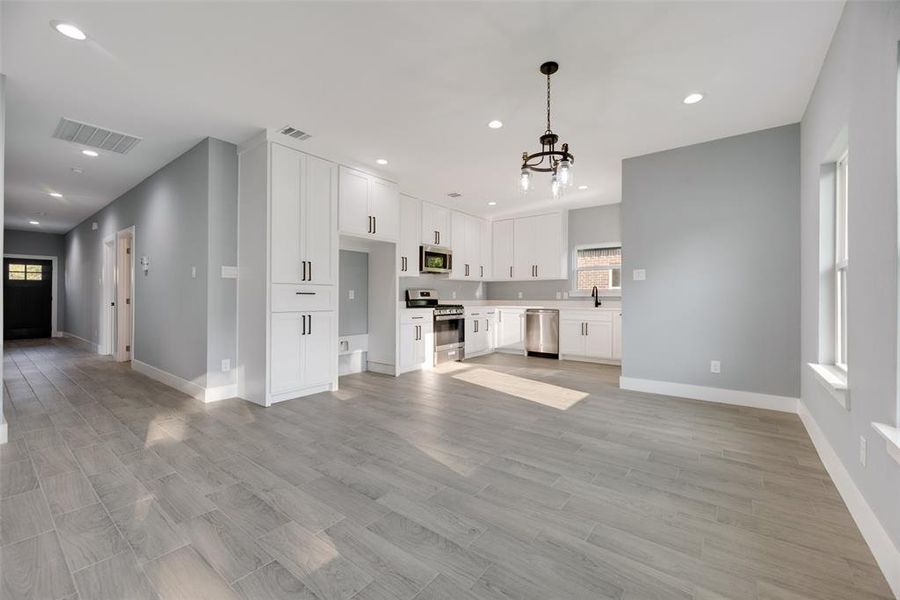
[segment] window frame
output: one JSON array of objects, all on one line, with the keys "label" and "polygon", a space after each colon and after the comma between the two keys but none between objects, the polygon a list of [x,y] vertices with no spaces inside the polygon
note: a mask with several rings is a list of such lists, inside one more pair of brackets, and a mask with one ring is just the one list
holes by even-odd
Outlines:
[{"label": "window frame", "polygon": [[[580,271],[603,270],[599,267],[589,267],[579,268],[577,260],[579,251],[594,249],[608,249],[615,248],[622,249],[622,242],[603,242],[599,243],[580,244],[573,247],[571,254],[571,265],[570,288],[569,297],[591,297],[591,290],[578,290],[578,275]],[[622,265],[617,268],[620,272],[620,283],[619,287],[599,290],[601,296],[608,297],[617,297],[621,296],[622,288]],[[610,272],[615,269],[609,268]],[[612,280],[612,274],[609,279]]]},{"label": "window frame", "polygon": [[835,206],[834,253],[833,268],[834,302],[833,322],[834,330],[834,365],[846,375],[848,367],[847,333],[848,329],[847,290],[849,271],[848,225],[849,199],[849,150],[843,152],[835,164]]}]

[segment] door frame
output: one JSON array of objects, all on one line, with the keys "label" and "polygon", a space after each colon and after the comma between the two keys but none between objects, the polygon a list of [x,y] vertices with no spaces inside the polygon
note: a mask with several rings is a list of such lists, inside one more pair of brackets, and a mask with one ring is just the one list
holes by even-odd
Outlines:
[{"label": "door frame", "polygon": [[116,331],[114,307],[110,303],[110,299],[115,296],[116,286],[117,237],[115,233],[104,237],[102,242],[101,286],[100,301],[100,315],[97,353],[103,355],[114,355]]},{"label": "door frame", "polygon": [[[20,254],[4,253],[3,258],[22,259],[47,260],[52,261],[52,268],[53,274],[51,284],[51,337],[62,337],[57,327],[57,301],[58,287],[57,283],[58,271],[58,257],[49,255],[38,255]],[[5,280],[6,273],[3,274]]]},{"label": "door frame", "polygon": [[[133,360],[135,351],[135,294],[135,249],[136,245],[135,234],[135,225],[116,232],[115,241],[116,272],[115,285],[117,301],[116,332],[113,356],[119,362]],[[130,313],[130,349],[127,353],[119,350],[118,337],[118,310],[120,306],[118,302],[120,283],[118,275],[120,266],[118,265],[119,247],[121,241],[126,238],[131,238],[130,268],[129,289],[125,291],[130,299],[129,309]]]}]

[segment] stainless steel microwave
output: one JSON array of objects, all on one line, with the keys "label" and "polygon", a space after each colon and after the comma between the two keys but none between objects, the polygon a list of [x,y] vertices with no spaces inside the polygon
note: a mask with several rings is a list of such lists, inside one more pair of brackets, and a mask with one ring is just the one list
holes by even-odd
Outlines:
[{"label": "stainless steel microwave", "polygon": [[421,273],[450,273],[452,268],[452,252],[450,248],[430,245],[420,245],[419,264]]}]

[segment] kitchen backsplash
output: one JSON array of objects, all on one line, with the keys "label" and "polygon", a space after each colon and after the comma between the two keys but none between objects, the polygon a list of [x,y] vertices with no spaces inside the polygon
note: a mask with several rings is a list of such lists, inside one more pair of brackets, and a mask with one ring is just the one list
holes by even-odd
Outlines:
[{"label": "kitchen backsplash", "polygon": [[485,300],[485,289],[486,283],[449,280],[446,275],[424,274],[414,278],[399,278],[399,296],[401,301],[405,301],[405,291],[410,288],[419,288],[436,289],[442,302],[449,302],[453,300]]},{"label": "kitchen backsplash", "polygon": [[[514,282],[493,282],[485,284],[486,288],[485,299],[490,300],[564,300],[566,295],[570,290],[570,282],[565,280],[557,281],[536,281]],[[621,296],[602,296],[603,299],[618,300]],[[583,297],[570,299],[584,301]],[[521,291],[522,297],[518,297]]]}]

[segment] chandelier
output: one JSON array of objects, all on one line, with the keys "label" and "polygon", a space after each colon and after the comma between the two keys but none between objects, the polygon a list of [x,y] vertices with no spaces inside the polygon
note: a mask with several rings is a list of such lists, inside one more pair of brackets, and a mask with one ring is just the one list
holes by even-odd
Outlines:
[{"label": "chandelier", "polygon": [[569,152],[568,145],[564,142],[558,150],[556,146],[560,137],[551,130],[551,92],[550,83],[551,75],[557,72],[559,68],[558,63],[550,61],[543,63],[540,67],[540,72],[547,78],[547,126],[545,132],[540,137],[541,150],[532,154],[523,151],[520,181],[520,187],[523,192],[528,192],[531,188],[532,172],[551,173],[551,191],[554,198],[558,198],[569,187],[573,184],[573,170],[574,156]]}]

